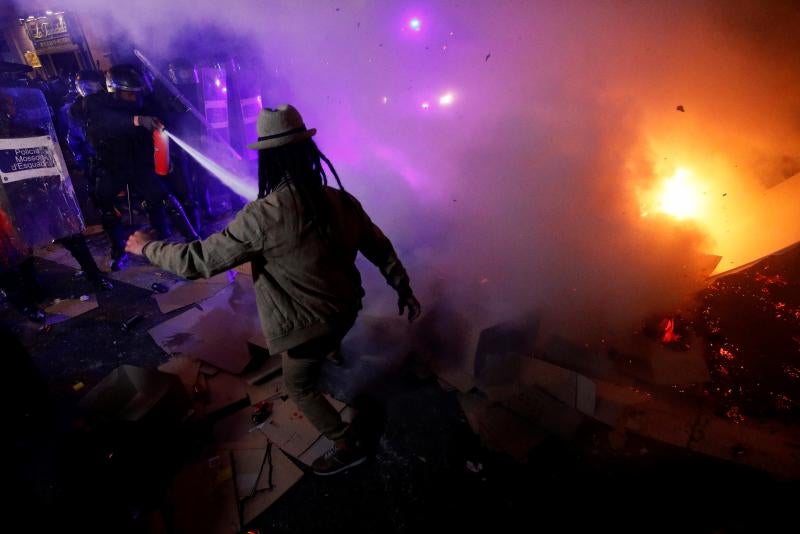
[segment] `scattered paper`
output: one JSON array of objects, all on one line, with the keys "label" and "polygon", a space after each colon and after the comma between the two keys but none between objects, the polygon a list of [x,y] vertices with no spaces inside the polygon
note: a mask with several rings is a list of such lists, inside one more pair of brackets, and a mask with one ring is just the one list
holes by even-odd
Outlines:
[{"label": "scattered paper", "polygon": [[159,283],[168,287],[173,286],[184,279],[177,276],[151,264],[145,260],[134,257],[129,257],[125,264],[123,270],[111,272],[107,275],[114,280],[132,285],[150,291],[153,283]]},{"label": "scattered paper", "polygon": [[270,475],[269,456],[271,454],[274,465],[274,452],[279,450],[275,447],[269,448],[265,447],[257,449],[242,449],[232,451],[234,459],[234,466],[236,474],[236,479],[237,495],[240,501],[247,500],[250,495],[262,490],[269,490]]},{"label": "scattered paper", "polygon": [[158,366],[159,371],[177,376],[181,381],[187,391],[191,395],[197,382],[200,369],[201,362],[184,356],[176,356],[171,358],[166,362]]},{"label": "scattered paper", "polygon": [[165,314],[194,303],[200,302],[211,297],[229,285],[233,280],[235,276],[235,272],[229,271],[215,276],[209,279],[202,279],[180,283],[172,287],[168,292],[158,294],[154,296],[161,312]]},{"label": "scattered paper", "polygon": [[[261,432],[288,454],[298,458],[318,440],[321,434],[302,413],[292,401],[288,400],[273,402],[273,412],[269,419],[259,427]],[[326,395],[326,399],[332,404],[337,411],[342,411],[346,405]]]},{"label": "scattered paper", "polygon": [[[250,523],[279,499],[282,495],[302,478],[303,472],[274,445],[271,450],[273,488],[268,490],[269,482],[269,466],[266,462],[259,477],[258,472],[265,453],[265,449],[255,450],[241,450],[233,452],[237,483],[239,487],[238,493],[242,507],[242,517],[244,524]],[[250,497],[254,483],[256,487],[256,493]]]},{"label": "scattered paper", "polygon": [[281,397],[287,395],[283,382],[283,376],[278,376],[261,384],[248,384],[247,389],[247,393],[251,404],[255,404],[264,400],[276,400]]},{"label": "scattered paper", "polygon": [[46,324],[49,325],[60,323],[83,314],[99,307],[97,300],[95,295],[90,295],[86,300],[78,299],[66,299],[57,301],[44,310],[46,314]]},{"label": "scattered paper", "polygon": [[202,309],[192,308],[177,316],[153,328],[149,332],[157,344],[168,354],[188,356],[202,360],[230,373],[239,374],[245,369],[252,358],[246,341],[257,337],[261,330],[255,304],[255,297],[252,287],[252,282],[242,282],[248,277],[238,277],[235,281],[212,297],[201,303]]},{"label": "scattered paper", "polygon": [[220,420],[215,424],[213,432],[215,442],[217,447],[232,450],[256,449],[265,447],[268,441],[267,437],[263,431],[253,425],[251,420],[252,408],[247,407],[232,414]]}]

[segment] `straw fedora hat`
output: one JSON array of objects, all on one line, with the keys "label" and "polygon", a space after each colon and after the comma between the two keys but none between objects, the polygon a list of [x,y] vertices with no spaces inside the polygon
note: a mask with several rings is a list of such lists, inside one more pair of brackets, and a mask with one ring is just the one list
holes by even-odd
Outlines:
[{"label": "straw fedora hat", "polygon": [[266,108],[262,109],[257,120],[257,132],[259,136],[257,142],[246,145],[251,149],[257,150],[273,148],[293,143],[307,139],[316,134],[317,129],[307,129],[300,114],[296,108],[288,104],[283,104],[276,109]]}]

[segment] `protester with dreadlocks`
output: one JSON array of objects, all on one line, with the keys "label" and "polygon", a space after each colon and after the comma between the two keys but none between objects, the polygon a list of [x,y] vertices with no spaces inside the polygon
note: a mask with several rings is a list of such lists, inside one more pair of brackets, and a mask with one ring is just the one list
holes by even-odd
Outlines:
[{"label": "protester with dreadlocks", "polygon": [[[259,150],[259,199],[247,204],[224,230],[200,241],[180,245],[151,240],[144,232],[137,232],[128,239],[126,251],[144,256],[160,267],[187,278],[209,277],[246,262],[251,262],[259,315],[270,352],[282,354],[284,382],[290,397],[319,431],[336,443],[333,448],[313,463],[313,470],[320,475],[334,474],[362,463],[366,458],[356,430],[343,422],[339,414],[322,395],[317,387],[320,368],[329,355],[338,353],[340,343],[355,321],[364,293],[355,260],[359,251],[378,268],[399,297],[398,305],[401,316],[407,309],[409,322],[420,316],[420,305],[410,289],[409,278],[390,241],[371,220],[355,197],[344,191],[335,169],[311,139],[317,130],[306,128],[298,111],[289,104],[278,108],[262,110],[257,123],[259,139],[248,147]],[[336,181],[339,189],[328,187],[324,161]]]}]

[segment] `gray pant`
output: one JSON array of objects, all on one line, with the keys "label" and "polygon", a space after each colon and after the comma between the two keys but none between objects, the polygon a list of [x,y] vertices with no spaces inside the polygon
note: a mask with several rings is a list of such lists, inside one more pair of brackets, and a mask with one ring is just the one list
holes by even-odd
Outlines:
[{"label": "gray pant", "polygon": [[349,425],[343,422],[339,413],[325,398],[317,386],[322,365],[330,355],[339,351],[341,341],[349,327],[340,335],[330,335],[314,339],[282,353],[282,362],[284,383],[290,399],[295,402],[299,409],[318,430],[329,439],[336,441],[344,437]]}]

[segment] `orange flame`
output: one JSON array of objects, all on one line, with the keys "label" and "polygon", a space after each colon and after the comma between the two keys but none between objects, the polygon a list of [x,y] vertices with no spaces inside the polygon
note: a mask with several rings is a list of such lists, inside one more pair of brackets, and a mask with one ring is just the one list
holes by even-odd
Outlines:
[{"label": "orange flame", "polygon": [[674,332],[675,324],[674,320],[670,318],[665,318],[660,321],[659,326],[660,329],[663,333],[661,337],[661,341],[666,344],[680,341],[681,336]]}]

